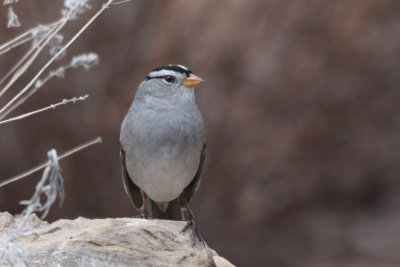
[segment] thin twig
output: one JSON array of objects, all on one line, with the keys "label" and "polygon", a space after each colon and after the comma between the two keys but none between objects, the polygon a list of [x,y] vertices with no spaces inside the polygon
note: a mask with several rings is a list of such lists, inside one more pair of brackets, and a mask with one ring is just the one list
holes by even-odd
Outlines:
[{"label": "thin twig", "polygon": [[[16,102],[10,106],[5,115],[7,115],[20,105],[27,99],[37,91],[50,79],[54,77],[58,77],[63,76],[67,69],[72,68],[83,67],[84,69],[88,69],[99,63],[98,54],[92,53],[81,54],[72,58],[70,63],[66,65],[58,67],[56,70],[51,71],[43,78],[37,80],[33,89],[29,91],[25,94]],[[1,120],[0,123],[1,125]]]},{"label": "thin twig", "polygon": [[34,28],[29,30],[28,30],[25,32],[15,37],[15,38],[0,45],[0,55],[4,53],[3,51],[7,49],[9,48],[7,47],[13,47],[15,42],[16,43],[20,41],[19,40],[24,38],[26,36],[31,34],[37,27]]},{"label": "thin twig", "polygon": [[[48,163],[49,162],[46,162],[21,174],[11,178],[7,179],[0,183],[0,188],[15,181],[19,180],[46,167]],[[58,157],[59,160],[69,156],[81,150],[98,143],[101,143],[102,141],[101,137],[98,137],[88,142],[78,146],[66,152],[65,152]]]},{"label": "thin twig", "polygon": [[3,53],[4,54],[16,47],[18,47],[18,46],[30,41],[30,40],[34,39],[34,36],[29,36],[22,39],[17,42],[16,42],[9,46],[4,49],[0,50],[0,57]]},{"label": "thin twig", "polygon": [[[45,25],[40,25],[33,28],[22,33],[13,39],[4,43],[0,45],[0,55],[1,55],[22,44],[26,42],[35,38],[32,33],[37,30],[43,28],[51,28],[56,25],[61,21],[59,19],[58,21]],[[26,37],[30,35],[32,35],[30,37]]]},{"label": "thin twig", "polygon": [[112,4],[112,5],[116,5],[128,2],[133,1],[131,0],[121,0],[121,1],[113,3]]},{"label": "thin twig", "polygon": [[[5,77],[3,77],[0,83],[2,83],[15,71],[14,75],[8,83],[0,92],[0,98],[15,82],[29,67],[34,61],[43,49],[52,39],[65,25],[71,18],[74,14],[75,10],[79,6],[79,2],[77,2],[74,8],[70,9],[67,14],[63,15],[63,17],[54,23],[50,24],[49,29],[46,33],[44,37],[34,44],[32,47],[12,69],[12,70],[7,73]],[[8,103],[0,110],[0,114],[6,109],[8,105],[13,103],[13,102],[30,88],[26,86],[23,90],[25,91],[21,91]],[[7,113],[0,116],[0,119],[3,119],[10,111],[7,112]],[[19,67],[23,62],[24,64],[19,68]],[[24,62],[28,57],[28,60],[24,63]],[[29,57],[33,53],[33,54],[29,59]],[[45,28],[45,26],[41,28]]]},{"label": "thin twig", "polygon": [[[0,91],[0,98],[15,82],[28,68],[47,44],[51,40],[55,34],[57,34],[66,23],[68,21],[68,17],[63,17],[59,22],[59,26],[55,25],[54,28],[50,29],[47,34],[26,53],[23,57],[24,60],[32,53],[34,54],[22,65],[23,66],[16,71],[11,79],[4,88]],[[26,86],[24,89],[0,110],[0,114],[10,105],[21,95],[30,88]],[[16,66],[24,62],[21,59]],[[14,67],[13,70],[17,68]],[[11,74],[9,72],[7,75]]]},{"label": "thin twig", "polygon": [[[51,34],[53,28],[55,30],[55,26],[59,24],[62,20],[59,20],[55,22],[47,25],[42,25],[34,28],[18,36],[13,40],[0,46],[0,55],[2,54],[1,50],[3,49],[7,49],[7,46],[13,46],[12,48],[16,47],[16,45],[12,43],[17,43],[19,39],[23,38],[24,37],[28,34],[32,34],[33,32],[42,28],[43,29],[49,29],[46,34],[29,49],[22,57],[12,68],[5,76],[1,78],[0,83],[2,85],[5,81],[7,79],[14,73],[16,69],[18,69],[25,60],[37,49],[39,49],[39,45]],[[3,89],[0,94],[0,98],[3,93],[9,88]],[[6,52],[11,49],[8,49]]]},{"label": "thin twig", "polygon": [[80,101],[86,100],[89,96],[87,93],[86,95],[78,97],[79,98],[75,97],[70,99],[64,99],[61,101],[55,104],[52,104],[49,106],[20,115],[6,120],[0,121],[0,125],[10,122],[22,119],[33,115],[50,109],[54,109],[59,106],[67,104],[72,102],[73,103]]},{"label": "thin twig", "polygon": [[48,68],[51,63],[69,47],[87,28],[109,5],[114,1],[112,0],[108,0],[106,4],[103,4],[99,11],[73,36],[68,43],[61,48],[42,68],[34,77],[24,88],[20,93],[19,93],[0,110],[0,119],[2,119],[9,113],[4,111],[13,103],[23,94],[32,86],[44,71]]}]

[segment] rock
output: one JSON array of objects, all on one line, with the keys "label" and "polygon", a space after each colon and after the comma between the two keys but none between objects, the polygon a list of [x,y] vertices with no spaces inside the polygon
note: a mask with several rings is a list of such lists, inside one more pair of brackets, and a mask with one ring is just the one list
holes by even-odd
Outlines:
[{"label": "rock", "polygon": [[213,258],[215,263],[217,267],[234,267],[234,265],[229,262],[229,261],[222,257],[217,255],[216,254]]},{"label": "rock", "polygon": [[12,224],[15,223],[14,217],[9,213],[7,212],[3,213],[0,213],[0,229],[2,229],[6,227],[8,227]]},{"label": "rock", "polygon": [[[33,227],[22,236],[13,241],[22,251],[25,256],[24,260],[30,266],[163,266],[215,266],[219,267],[232,266],[228,261],[219,256],[215,252],[199,241],[193,244],[191,229],[181,234],[186,222],[162,220],[148,220],[131,218],[101,219],[92,219],[78,218],[74,220],[68,220],[62,219],[50,224],[43,222],[33,214],[29,220]],[[0,213],[0,247],[2,239],[16,228],[20,220],[14,218],[8,213]]]}]

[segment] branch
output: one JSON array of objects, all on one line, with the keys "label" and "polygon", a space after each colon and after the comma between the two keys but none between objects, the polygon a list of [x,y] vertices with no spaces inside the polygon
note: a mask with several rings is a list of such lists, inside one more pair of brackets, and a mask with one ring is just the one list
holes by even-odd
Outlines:
[{"label": "branch", "polygon": [[[99,11],[69,40],[69,42],[62,47],[38,72],[30,82],[10,101],[0,110],[0,119],[3,119],[5,115],[4,114],[7,108],[20,98],[22,94],[24,94],[36,81],[40,76],[49,66],[53,61],[57,58],[76,40],[89,26],[103,11],[109,7],[109,5],[114,1],[112,0],[108,0],[107,3],[103,4]],[[61,28],[66,22],[66,21],[61,24]]]},{"label": "branch", "polygon": [[59,106],[67,104],[72,102],[74,104],[76,103],[74,102],[86,100],[89,96],[87,93],[86,95],[78,97],[74,97],[70,99],[64,99],[61,101],[55,104],[52,104],[46,107],[23,114],[6,120],[0,121],[0,125],[10,122],[22,119],[33,115],[50,109],[54,109]]},{"label": "branch", "polygon": [[[0,183],[0,188],[15,181],[19,180],[46,167],[48,163],[46,162],[42,164],[23,173],[14,177],[7,179]],[[58,157],[59,160],[69,156],[81,150],[98,143],[101,143],[102,141],[101,137],[98,137],[88,142],[78,146],[66,152],[65,152]]]}]

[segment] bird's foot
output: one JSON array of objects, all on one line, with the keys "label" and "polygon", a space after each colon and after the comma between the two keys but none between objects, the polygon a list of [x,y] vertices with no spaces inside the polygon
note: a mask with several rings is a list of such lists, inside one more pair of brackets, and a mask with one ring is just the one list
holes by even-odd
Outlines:
[{"label": "bird's foot", "polygon": [[136,218],[148,219],[150,218],[149,213],[147,209],[143,209],[143,208],[139,210],[139,214],[133,217]]},{"label": "bird's foot", "polygon": [[197,236],[198,240],[202,242],[204,246],[206,245],[202,237],[196,224],[194,216],[193,215],[189,217],[187,222],[185,226],[181,232],[182,233],[186,231],[187,229],[192,228],[192,245],[194,246],[196,243],[196,238]]}]

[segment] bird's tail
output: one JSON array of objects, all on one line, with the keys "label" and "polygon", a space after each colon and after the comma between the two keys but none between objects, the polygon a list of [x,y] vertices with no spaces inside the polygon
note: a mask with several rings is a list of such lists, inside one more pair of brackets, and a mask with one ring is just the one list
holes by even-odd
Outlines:
[{"label": "bird's tail", "polygon": [[182,209],[180,203],[179,198],[175,199],[175,200],[168,202],[168,206],[164,209],[160,203],[158,203],[152,200],[150,200],[150,204],[152,213],[152,218],[157,219],[175,220],[180,221],[184,220]]}]

